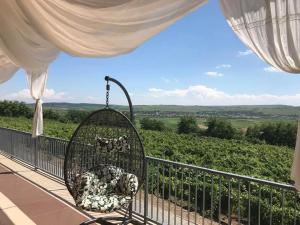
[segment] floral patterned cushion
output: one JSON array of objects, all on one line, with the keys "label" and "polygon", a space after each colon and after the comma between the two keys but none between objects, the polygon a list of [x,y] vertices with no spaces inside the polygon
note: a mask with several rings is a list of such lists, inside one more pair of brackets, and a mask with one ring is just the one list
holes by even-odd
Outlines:
[{"label": "floral patterned cushion", "polygon": [[111,153],[116,152],[128,152],[130,149],[130,145],[128,141],[128,137],[125,135],[118,138],[114,138],[114,139],[98,137],[96,139],[96,150],[103,152],[107,152]]},{"label": "floral patterned cushion", "polygon": [[137,190],[138,178],[133,174],[127,173],[123,173],[118,183],[118,187],[121,189],[119,189],[122,194],[130,196],[131,194],[135,194]]},{"label": "floral patterned cushion", "polygon": [[129,203],[131,196],[137,192],[138,186],[138,178],[133,174],[125,173],[123,169],[113,166],[102,165],[93,170],[94,172],[87,172],[82,175],[77,177],[77,180],[75,189],[77,190],[76,201],[76,205],[82,209],[100,212],[109,212],[114,211]]}]

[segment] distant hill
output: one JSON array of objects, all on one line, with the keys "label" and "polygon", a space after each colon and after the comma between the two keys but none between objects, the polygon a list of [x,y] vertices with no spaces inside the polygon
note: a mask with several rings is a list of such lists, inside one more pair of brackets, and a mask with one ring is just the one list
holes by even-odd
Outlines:
[{"label": "distant hill", "polygon": [[[214,116],[218,116],[236,118],[278,118],[297,119],[300,114],[300,107],[289,106],[285,105],[255,105],[251,106],[247,105],[231,106],[191,106],[169,105],[134,105],[134,112],[139,115],[152,116],[162,116],[173,117],[191,114],[200,117]],[[50,108],[58,110],[86,110],[91,111],[99,109],[105,106],[102,104],[76,103],[44,103],[44,108]],[[111,107],[122,111],[127,111],[129,106],[116,105],[112,105]],[[35,105],[29,104],[33,107]]]}]

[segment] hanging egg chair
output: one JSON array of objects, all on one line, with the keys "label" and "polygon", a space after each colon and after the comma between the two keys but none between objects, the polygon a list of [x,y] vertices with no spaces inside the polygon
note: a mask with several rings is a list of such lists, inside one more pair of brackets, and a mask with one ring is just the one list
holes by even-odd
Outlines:
[{"label": "hanging egg chair", "polygon": [[[107,76],[105,79],[107,81],[106,90],[106,107],[92,113],[79,125],[68,144],[65,157],[64,166],[64,177],[65,183],[78,208],[89,211],[107,213],[126,208],[126,212],[124,217],[107,217],[94,219],[81,223],[86,225],[96,222],[103,224],[113,224],[108,221],[114,220],[121,221],[122,224],[134,223],[131,216],[132,208],[132,202],[134,197],[143,183],[144,179],[144,173],[145,159],[143,146],[140,138],[133,124],[133,112],[130,98],[126,90],[122,84],[116,80]],[[122,113],[109,107],[109,96],[110,86],[109,81],[116,83],[124,92],[128,100],[130,111],[130,120]]]}]

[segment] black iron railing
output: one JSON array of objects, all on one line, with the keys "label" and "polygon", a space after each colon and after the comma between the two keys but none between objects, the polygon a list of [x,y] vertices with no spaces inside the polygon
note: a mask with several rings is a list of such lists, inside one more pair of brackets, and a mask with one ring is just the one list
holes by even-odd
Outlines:
[{"label": "black iron railing", "polygon": [[[144,187],[135,198],[133,207],[135,212],[144,219],[159,224],[230,224],[265,225],[285,225],[300,224],[300,200],[298,194],[292,185],[279,183],[210,169],[152,157],[146,157],[146,171],[147,175]],[[58,178],[63,179],[63,164],[65,151],[68,141],[59,139],[42,136],[32,139],[31,134],[10,129],[0,128],[0,149],[1,153],[29,164],[35,168],[48,173]]]}]

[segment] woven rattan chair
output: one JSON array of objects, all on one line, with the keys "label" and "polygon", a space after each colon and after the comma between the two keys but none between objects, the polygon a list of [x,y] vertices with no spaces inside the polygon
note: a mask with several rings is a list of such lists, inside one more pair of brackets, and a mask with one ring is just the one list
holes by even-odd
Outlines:
[{"label": "woven rattan chair", "polygon": [[[123,224],[134,223],[132,216],[132,201],[144,181],[144,175],[145,157],[142,143],[136,129],[132,123],[133,119],[132,104],[126,89],[119,82],[112,78],[106,77],[107,83],[107,103],[105,108],[94,112],[87,117],[78,127],[72,137],[68,145],[65,157],[64,170],[64,177],[67,188],[73,197],[78,208],[85,210],[97,212],[110,212],[122,209],[126,209],[125,217],[103,217],[87,221],[81,224],[90,224],[96,222],[103,224],[112,224],[108,221],[117,220]],[[120,112],[110,108],[108,104],[109,94],[109,81],[113,81],[119,85],[125,93],[129,103],[130,109],[131,121]]]}]

